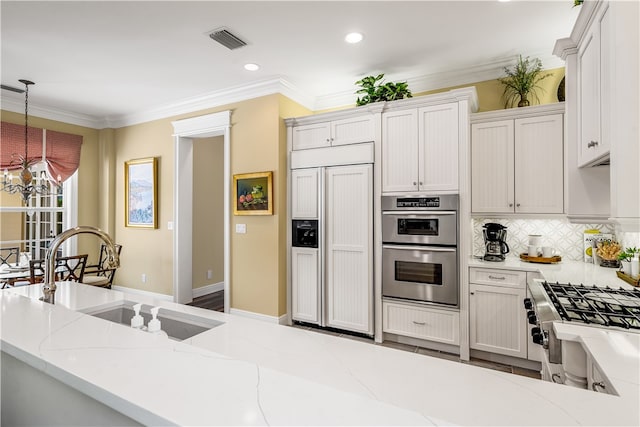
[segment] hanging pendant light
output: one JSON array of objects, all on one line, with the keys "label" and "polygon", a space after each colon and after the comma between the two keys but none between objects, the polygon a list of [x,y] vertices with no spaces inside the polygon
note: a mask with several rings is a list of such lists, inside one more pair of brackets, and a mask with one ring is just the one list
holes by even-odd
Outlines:
[{"label": "hanging pendant light", "polygon": [[42,171],[39,177],[32,171],[32,167],[38,160],[28,158],[28,98],[29,86],[35,83],[31,81],[22,79],[18,80],[25,85],[25,118],[24,141],[24,155],[13,153],[11,165],[19,163],[22,168],[16,178],[5,169],[3,174],[2,185],[2,190],[11,194],[20,193],[25,204],[28,205],[31,197],[35,195],[49,195],[56,192],[60,182],[52,186],[46,176],[46,172]]}]

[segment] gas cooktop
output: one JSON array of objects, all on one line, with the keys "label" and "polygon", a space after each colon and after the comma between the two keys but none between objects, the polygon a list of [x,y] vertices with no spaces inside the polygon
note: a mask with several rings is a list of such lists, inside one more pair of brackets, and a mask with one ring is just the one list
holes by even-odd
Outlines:
[{"label": "gas cooktop", "polygon": [[563,321],[576,322],[593,326],[610,327],[624,329],[635,332],[640,332],[640,289],[615,289],[607,287],[601,288],[594,286],[590,286],[542,282],[543,288],[558,314]]}]

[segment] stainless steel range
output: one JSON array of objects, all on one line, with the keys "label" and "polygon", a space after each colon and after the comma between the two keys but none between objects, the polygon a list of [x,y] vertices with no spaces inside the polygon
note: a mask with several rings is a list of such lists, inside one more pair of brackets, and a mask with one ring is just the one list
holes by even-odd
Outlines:
[{"label": "stainless steel range", "polygon": [[545,360],[555,372],[546,372],[546,377],[543,365],[543,379],[547,379],[556,382],[564,382],[570,385],[582,387],[584,382],[580,375],[572,375],[571,370],[573,363],[570,359],[576,357],[571,344],[556,337],[552,323],[558,321],[603,328],[613,328],[617,330],[640,333],[640,290],[590,286],[534,281],[528,284],[531,297],[524,300],[524,305],[527,310],[528,323],[536,326],[531,329],[533,341],[545,348]]}]

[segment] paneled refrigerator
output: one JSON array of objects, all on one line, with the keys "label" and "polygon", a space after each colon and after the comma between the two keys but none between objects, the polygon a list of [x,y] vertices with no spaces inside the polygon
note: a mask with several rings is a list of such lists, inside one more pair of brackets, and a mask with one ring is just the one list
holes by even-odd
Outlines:
[{"label": "paneled refrigerator", "polygon": [[291,210],[292,216],[291,275],[292,319],[317,325],[373,335],[373,164],[357,164],[353,165],[295,169],[291,172]]}]

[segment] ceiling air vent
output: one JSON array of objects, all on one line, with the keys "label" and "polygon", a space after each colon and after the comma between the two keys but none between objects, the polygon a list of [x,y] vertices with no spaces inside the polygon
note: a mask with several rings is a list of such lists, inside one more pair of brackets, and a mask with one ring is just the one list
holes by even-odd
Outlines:
[{"label": "ceiling air vent", "polygon": [[222,27],[211,31],[208,34],[210,38],[226,47],[231,50],[233,50],[247,45],[247,43],[242,40],[237,36],[232,33],[226,28]]}]

